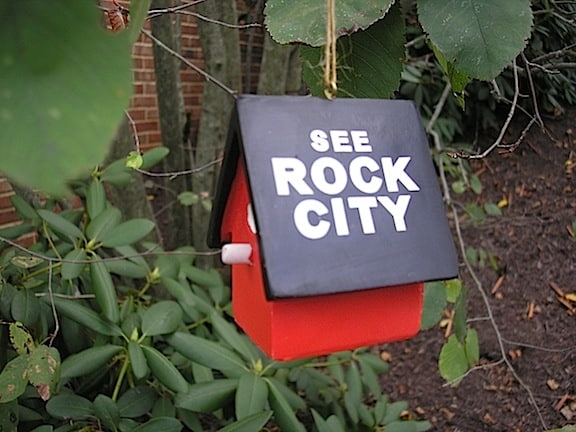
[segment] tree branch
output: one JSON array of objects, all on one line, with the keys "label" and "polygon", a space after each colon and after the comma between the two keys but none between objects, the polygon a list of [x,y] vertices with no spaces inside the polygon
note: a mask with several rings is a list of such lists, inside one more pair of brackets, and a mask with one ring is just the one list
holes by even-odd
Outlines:
[{"label": "tree branch", "polygon": [[192,63],[180,54],[176,52],[170,48],[161,41],[153,36],[148,30],[142,29],[141,32],[149,38],[157,45],[168,52],[182,62],[199,74],[208,82],[212,82],[213,83],[230,95],[235,98],[237,97],[237,91],[230,88],[220,81],[197,66]]}]

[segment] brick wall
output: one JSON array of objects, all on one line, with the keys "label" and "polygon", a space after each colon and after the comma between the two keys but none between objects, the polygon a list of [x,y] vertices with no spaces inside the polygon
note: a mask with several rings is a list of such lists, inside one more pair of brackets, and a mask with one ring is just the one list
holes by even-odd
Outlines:
[{"label": "brick wall", "polygon": [[[161,144],[161,136],[159,126],[152,47],[152,42],[142,34],[134,47],[133,51],[134,91],[129,110],[130,115],[135,123],[139,138],[141,149],[146,150]],[[185,110],[191,117],[192,132],[196,132],[199,121],[202,94],[204,82],[201,76],[183,64],[180,71]],[[203,58],[195,20],[192,15],[180,15],[182,29],[181,34],[181,54],[197,66],[203,67]],[[261,55],[262,30],[253,28],[244,30],[240,30],[242,59],[245,63],[250,32],[252,34],[251,67],[249,73],[250,88],[243,91],[248,92],[253,92],[257,84],[257,76],[259,69],[259,59]],[[19,223],[18,217],[10,202],[10,196],[14,194],[11,187],[6,179],[0,177],[0,228],[14,225]],[[239,14],[245,15],[247,10],[243,2],[238,1]],[[105,0],[100,3],[105,7],[111,7],[111,2]],[[144,28],[150,29],[148,22]],[[130,3],[123,0],[123,4]]]}]

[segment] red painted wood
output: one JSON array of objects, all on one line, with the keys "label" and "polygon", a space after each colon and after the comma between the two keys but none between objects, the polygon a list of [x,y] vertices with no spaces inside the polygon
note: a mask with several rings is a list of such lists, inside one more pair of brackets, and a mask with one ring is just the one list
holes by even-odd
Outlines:
[{"label": "red painted wood", "polygon": [[257,235],[250,230],[247,220],[247,210],[250,200],[245,168],[240,160],[224,214],[221,230],[222,240],[234,243],[249,243],[252,247],[252,265],[240,264],[232,265],[232,289],[233,311],[235,320],[259,347],[272,358],[278,360],[288,360],[319,355],[371,345],[401,340],[414,336],[420,328],[423,292],[423,283],[378,288],[328,295],[272,300],[266,299],[263,269]]}]

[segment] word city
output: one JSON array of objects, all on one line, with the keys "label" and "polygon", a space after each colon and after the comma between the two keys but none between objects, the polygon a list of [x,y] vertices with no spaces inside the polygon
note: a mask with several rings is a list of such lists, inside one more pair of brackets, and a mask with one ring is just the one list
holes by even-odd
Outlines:
[{"label": "word city", "polygon": [[[294,192],[301,196],[313,196],[316,191],[332,197],[329,201],[329,206],[314,198],[303,199],[294,208],[293,219],[298,232],[305,237],[314,240],[326,237],[333,224],[336,236],[349,236],[350,230],[346,208],[357,212],[363,234],[376,234],[373,212],[383,208],[392,218],[396,232],[407,231],[405,218],[411,198],[410,194],[398,194],[395,202],[390,196],[378,194],[384,189],[389,193],[400,193],[400,184],[409,192],[417,192],[421,189],[406,171],[411,156],[400,156],[395,159],[386,156],[376,159],[367,155],[373,153],[366,130],[331,130],[327,132],[321,129],[314,129],[309,134],[311,148],[319,153],[325,153],[331,150],[335,153],[352,153],[356,155],[347,166],[334,157],[324,156],[317,158],[310,166],[309,171],[303,161],[294,157],[272,157],[271,160],[277,196],[289,196]],[[339,196],[345,189],[350,182],[361,195],[344,197]]]}]

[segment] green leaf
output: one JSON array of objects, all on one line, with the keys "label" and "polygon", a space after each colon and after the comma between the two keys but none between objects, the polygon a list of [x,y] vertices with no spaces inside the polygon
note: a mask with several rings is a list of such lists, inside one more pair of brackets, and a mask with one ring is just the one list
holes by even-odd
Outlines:
[{"label": "green leaf", "polygon": [[9,326],[9,333],[10,341],[15,350],[18,355],[25,355],[35,349],[35,344],[30,334],[24,327],[21,322],[12,322]]},{"label": "green leaf", "polygon": [[90,272],[93,290],[95,295],[96,301],[100,307],[104,316],[113,323],[117,323],[119,319],[118,301],[114,284],[109,272],[104,263],[101,259],[95,259],[90,265]]},{"label": "green leaf", "polygon": [[466,357],[468,361],[468,365],[471,367],[475,366],[480,360],[479,355],[479,343],[478,334],[475,329],[469,328],[466,335],[465,342],[465,347]]},{"label": "green leaf", "polygon": [[138,169],[142,166],[143,160],[142,155],[137,151],[130,151],[127,157],[126,158],[125,165],[127,168]]},{"label": "green leaf", "polygon": [[71,2],[59,0],[48,3],[40,1],[31,6],[20,3],[0,3],[0,16],[11,17],[0,29],[0,40],[5,41],[0,47],[0,111],[0,128],[3,132],[0,137],[0,170],[17,181],[53,194],[63,194],[66,190],[66,180],[84,173],[104,159],[110,142],[129,102],[132,90],[132,61],[128,34],[110,34],[101,25],[101,12],[89,2]]},{"label": "green leaf", "polygon": [[160,431],[165,432],[180,432],[183,427],[181,423],[176,419],[165,417],[158,417],[152,419],[145,423],[133,429],[131,432],[156,432]]},{"label": "green leaf", "polygon": [[165,397],[160,397],[156,400],[152,409],[151,416],[154,417],[176,417],[176,409],[173,403],[173,399],[170,394]]},{"label": "green leaf", "polygon": [[[84,306],[77,301],[73,300],[65,299],[58,297],[54,297],[53,299],[56,309],[65,316],[83,326],[100,334],[108,336],[120,336],[122,333],[121,329],[115,324],[99,316],[96,312],[89,308]],[[47,295],[41,298],[41,300],[50,305],[50,299]]]},{"label": "green leaf", "polygon": [[[8,227],[0,229],[0,237],[10,240],[14,240],[25,234],[26,234],[34,230],[33,225],[23,223],[18,225]],[[0,249],[7,245],[0,242]]]},{"label": "green leaf", "polygon": [[312,409],[312,413],[314,420],[314,422],[319,432],[345,432],[343,427],[338,418],[334,415],[330,416],[326,421],[316,410]]},{"label": "green leaf", "polygon": [[10,432],[17,432],[18,428],[18,425],[21,420],[21,408],[16,400],[5,403],[0,403],[0,430]]},{"label": "green leaf", "polygon": [[362,383],[359,371],[356,363],[351,363],[348,367],[346,374],[346,380],[347,388],[344,394],[344,404],[349,416],[353,423],[357,424],[359,420],[358,407],[362,402]]},{"label": "green leaf", "polygon": [[76,242],[84,237],[82,231],[75,225],[60,215],[50,211],[42,209],[38,209],[37,211],[40,216],[47,224],[47,225],[57,233],[62,235],[67,238],[73,243]]},{"label": "green leaf", "polygon": [[9,198],[14,208],[22,220],[29,222],[33,225],[35,225],[41,220],[36,210],[27,202],[23,198],[18,195],[13,195]]},{"label": "green leaf", "polygon": [[408,403],[404,401],[398,401],[387,405],[386,414],[382,422],[387,426],[396,420],[401,419],[402,413],[408,409]]},{"label": "green leaf", "polygon": [[423,330],[428,329],[434,326],[439,322],[446,307],[446,290],[444,284],[441,282],[438,281],[426,283],[424,288],[423,307],[421,323],[421,329]]},{"label": "green leaf", "polygon": [[137,379],[142,379],[148,375],[149,370],[144,353],[141,346],[135,341],[130,341],[128,344],[128,354],[132,371]]},{"label": "green leaf", "polygon": [[458,181],[454,181],[451,185],[452,190],[457,194],[463,194],[466,190],[466,186],[465,182],[461,180],[456,180]]},{"label": "green leaf", "polygon": [[130,41],[132,44],[135,43],[139,36],[141,30],[144,23],[147,18],[148,11],[150,6],[151,0],[141,0],[137,2],[130,3],[130,22],[128,27],[128,31],[130,36]]},{"label": "green leaf", "polygon": [[498,76],[505,66],[517,56],[524,48],[530,35],[532,24],[532,16],[530,0],[508,0],[504,2],[500,0],[447,0],[440,2],[433,0],[418,0],[419,20],[431,40],[445,56],[447,61],[454,64],[460,71],[473,78],[489,81]]},{"label": "green leaf", "polygon": [[455,303],[458,299],[462,292],[463,286],[461,280],[456,278],[457,279],[452,279],[445,282],[446,297],[447,301],[451,303]]},{"label": "green leaf", "polygon": [[[305,3],[276,0],[267,0],[265,11],[265,19],[266,27],[275,41],[281,44],[300,42],[313,46],[320,46],[326,44],[326,21],[327,13],[325,0],[309,0]],[[344,2],[338,2],[335,9],[337,36],[347,35],[361,29],[365,29],[384,16],[392,4],[393,0],[351,0]]]},{"label": "green leaf", "polygon": [[161,280],[164,287],[169,293],[172,296],[179,302],[185,312],[198,310],[205,314],[210,314],[214,308],[209,303],[192,292],[190,286],[185,285],[182,283],[166,277],[162,277]]},{"label": "green leaf", "polygon": [[47,400],[50,398],[54,391],[59,378],[60,366],[60,353],[54,348],[43,345],[39,345],[29,356],[27,374],[30,384],[36,387],[42,399]]},{"label": "green leaf", "polygon": [[28,383],[27,374],[27,369],[28,355],[20,355],[8,362],[0,374],[0,403],[6,403],[14,400],[24,393],[25,390]]},{"label": "green leaf", "polygon": [[105,209],[107,202],[106,197],[106,193],[102,182],[98,179],[93,179],[90,183],[87,189],[86,194],[86,208],[90,219],[93,219],[101,213]]},{"label": "green leaf", "polygon": [[96,242],[100,241],[101,237],[106,235],[110,230],[114,228],[120,223],[122,216],[120,210],[114,206],[109,206],[88,223],[86,230],[86,234],[91,241]]},{"label": "green leaf", "polygon": [[47,412],[53,417],[64,419],[79,420],[88,418],[94,415],[94,412],[92,402],[85,398],[75,394],[70,394],[65,393],[54,396],[47,402],[46,407]]},{"label": "green leaf", "polygon": [[198,412],[202,412],[209,413],[226,406],[233,397],[235,391],[238,385],[238,379],[219,379],[210,382],[191,384],[187,392],[182,392],[177,394],[174,401],[176,407]]},{"label": "green leaf", "polygon": [[135,387],[129,389],[121,395],[117,402],[117,406],[121,417],[136,418],[144,415],[151,410],[157,398],[157,395],[154,389],[144,385]]},{"label": "green leaf", "polygon": [[484,209],[487,215],[494,216],[498,216],[502,215],[502,212],[500,208],[497,204],[493,203],[485,203],[484,205]]},{"label": "green leaf", "polygon": [[467,296],[467,288],[463,284],[461,291],[461,295],[457,299],[454,307],[453,326],[454,332],[456,336],[460,342],[464,342],[465,337],[467,332],[467,312],[466,308]]},{"label": "green leaf", "polygon": [[143,153],[142,157],[143,159],[141,169],[146,170],[153,167],[157,164],[169,154],[170,150],[168,147],[162,146],[157,146]]},{"label": "green leaf", "polygon": [[142,320],[142,331],[144,335],[149,336],[161,335],[174,332],[178,327],[182,319],[182,309],[177,302],[166,300],[154,304],[143,313]]},{"label": "green leaf", "polygon": [[248,372],[240,376],[235,397],[235,402],[236,418],[240,420],[254,414],[264,411],[267,405],[268,393],[268,388],[264,379],[251,372]]},{"label": "green leaf", "polygon": [[361,357],[357,359],[362,372],[361,377],[363,382],[374,396],[378,396],[381,392],[380,383],[378,376],[368,362],[364,361]]},{"label": "green leaf", "polygon": [[114,259],[105,261],[105,265],[109,272],[122,276],[133,279],[141,279],[145,278],[148,274],[148,268],[129,260]]},{"label": "green leaf", "polygon": [[120,187],[127,186],[132,180],[132,175],[129,169],[125,165],[125,160],[121,159],[111,163],[111,164],[104,168],[100,175],[101,180],[109,183],[116,186]]},{"label": "green leaf", "polygon": [[234,324],[226,321],[218,311],[213,310],[210,316],[210,320],[214,328],[218,335],[236,351],[242,355],[247,360],[254,360],[253,355],[252,347],[250,346],[251,342],[240,334]]},{"label": "green leaf", "polygon": [[471,173],[470,177],[469,182],[470,180],[470,186],[473,192],[478,195],[481,194],[482,190],[482,185],[481,181],[477,175]]},{"label": "green leaf", "polygon": [[23,290],[21,289],[16,291],[11,306],[11,312],[13,319],[20,322],[25,326],[30,328],[34,327],[40,315],[40,301],[31,290]]},{"label": "green leaf", "polygon": [[215,342],[207,340],[191,334],[182,332],[176,332],[168,337],[167,340],[176,350],[189,359],[203,365],[220,371],[229,377],[234,378],[238,377],[244,373],[247,369],[242,359],[236,354],[230,350]]},{"label": "green leaf", "polygon": [[470,80],[467,74],[464,73],[457,69],[453,63],[448,61],[442,52],[435,46],[431,44],[435,56],[450,84],[453,93],[462,109],[465,109],[465,105],[464,90]]},{"label": "green leaf", "polygon": [[270,404],[274,412],[274,417],[281,430],[297,432],[305,432],[305,429],[303,425],[296,416],[291,406],[274,380],[270,378],[265,378],[269,388],[270,397],[269,398]]},{"label": "green leaf", "polygon": [[370,365],[370,366],[374,371],[375,373],[380,374],[387,373],[389,369],[389,364],[385,361],[378,355],[373,353],[363,353],[358,355],[359,359],[360,359]]},{"label": "green leaf", "polygon": [[76,261],[87,261],[88,258],[85,249],[74,249],[67,254],[66,254],[62,263],[61,275],[63,279],[68,280],[76,278],[80,276],[87,265],[86,262],[73,262]]},{"label": "green leaf", "polygon": [[191,206],[199,202],[199,195],[196,193],[189,191],[183,191],[185,192],[181,192],[178,196],[178,200],[182,205],[187,206]]},{"label": "green leaf", "polygon": [[[367,30],[357,32],[350,36],[338,39],[337,47],[338,53],[338,97],[375,98],[389,98],[399,86],[402,69],[401,61],[404,57],[404,22],[398,8],[394,7],[382,20],[373,25]],[[302,46],[300,51],[304,59],[303,65],[304,79],[311,89],[313,95],[320,96],[324,94],[322,54],[324,49]]]},{"label": "green leaf", "polygon": [[188,390],[189,384],[170,360],[155,348],[147,346],[141,346],[147,361],[149,367],[156,378],[165,386],[169,389],[175,392],[185,392]]},{"label": "green leaf", "polygon": [[468,363],[464,347],[458,340],[455,335],[451,335],[441,350],[439,358],[439,370],[442,377],[453,386],[456,386],[462,379],[468,368]]},{"label": "green leaf", "polygon": [[272,415],[272,411],[265,411],[256,413],[230,424],[218,430],[218,432],[251,432],[263,430],[264,427]]},{"label": "green leaf", "polygon": [[122,347],[117,345],[107,344],[108,345],[95,346],[71,355],[66,358],[61,364],[60,373],[62,380],[83,376],[91,373],[105,366],[112,357],[119,353],[122,349]]},{"label": "green leaf", "polygon": [[102,236],[101,241],[103,246],[108,247],[117,247],[129,245],[141,240],[152,231],[155,225],[152,221],[141,218],[137,218],[121,223]]},{"label": "green leaf", "polygon": [[100,394],[96,396],[93,402],[93,406],[95,415],[98,419],[107,429],[112,430],[117,430],[117,426],[120,420],[119,410],[114,401],[110,397]]}]

